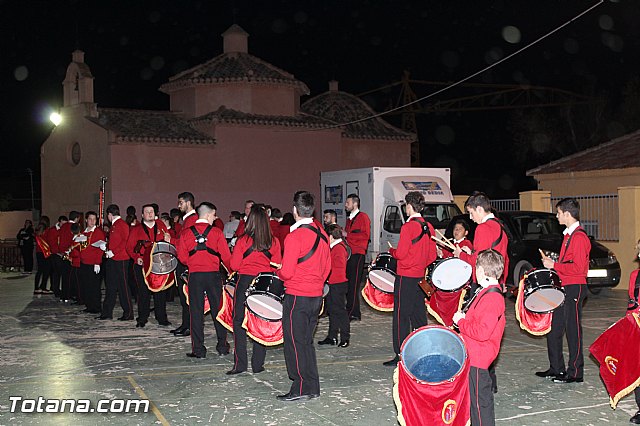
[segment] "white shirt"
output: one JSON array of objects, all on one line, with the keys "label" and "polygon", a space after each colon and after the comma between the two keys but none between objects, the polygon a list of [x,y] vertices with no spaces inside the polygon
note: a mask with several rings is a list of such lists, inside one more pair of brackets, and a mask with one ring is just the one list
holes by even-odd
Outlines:
[{"label": "white shirt", "polygon": [[112,225],[116,223],[117,219],[118,220],[122,218],[119,216],[113,216]]},{"label": "white shirt", "polygon": [[330,244],[330,248],[334,248],[333,247],[341,242],[342,242],[342,238],[336,240],[331,243]]},{"label": "white shirt", "polygon": [[481,223],[484,223],[490,219],[496,218],[494,217],[496,216],[492,213],[488,213],[482,220]]},{"label": "white shirt", "polygon": [[197,212],[193,209],[183,215],[183,221],[188,217],[191,215],[195,214]]},{"label": "white shirt", "polygon": [[497,279],[489,277],[485,277],[479,284],[484,288],[486,288],[491,285],[498,285],[499,283]]},{"label": "white shirt", "polygon": [[350,213],[349,218],[350,220],[354,220],[352,219],[359,213],[359,209],[355,209]]},{"label": "white shirt", "polygon": [[206,219],[197,219],[195,223],[204,223],[209,224],[208,220]]},{"label": "white shirt", "polygon": [[96,228],[96,226],[92,226],[94,227],[88,227],[84,230],[85,234],[87,232],[93,232]]},{"label": "white shirt", "polygon": [[569,234],[570,236],[580,224],[579,221],[576,221],[575,223],[568,227],[563,231],[563,234],[565,235]]},{"label": "white shirt", "polygon": [[417,218],[421,217],[421,214],[417,213],[416,213],[412,214],[412,215],[408,217],[407,222],[411,219],[413,218]]},{"label": "white shirt", "polygon": [[290,232],[292,232],[296,230],[299,227],[304,224],[309,224],[313,223],[313,218],[302,218],[299,220],[294,224],[290,226]]}]

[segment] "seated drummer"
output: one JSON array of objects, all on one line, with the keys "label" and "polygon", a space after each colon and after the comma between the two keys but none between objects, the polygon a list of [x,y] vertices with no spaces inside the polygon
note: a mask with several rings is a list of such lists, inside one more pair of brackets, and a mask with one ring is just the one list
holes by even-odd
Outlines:
[{"label": "seated drummer", "polygon": [[[234,367],[225,374],[232,375],[246,371],[248,366],[247,351],[247,334],[242,325],[245,318],[245,309],[246,291],[251,283],[259,273],[272,271],[271,263],[280,264],[282,259],[280,244],[277,238],[272,235],[268,217],[264,209],[256,204],[252,206],[246,222],[244,233],[237,241],[231,259],[231,268],[239,274],[238,282],[235,290],[233,303]],[[254,340],[251,364],[253,373],[258,373],[264,371],[264,362],[266,354],[266,347]]]},{"label": "seated drummer", "polygon": [[[471,250],[473,249],[473,245],[471,241],[467,239],[469,231],[469,226],[467,222],[463,219],[459,219],[454,223],[453,234],[453,244],[458,246],[462,249],[463,247],[467,247]],[[454,256],[452,251],[442,247],[436,246],[437,253],[439,258],[449,258]]]},{"label": "seated drummer", "polygon": [[424,278],[426,269],[436,258],[435,242],[430,237],[435,234],[433,226],[422,218],[421,214],[424,204],[424,197],[419,191],[411,191],[405,195],[406,209],[408,219],[401,229],[398,247],[389,249],[389,254],[397,260],[397,273],[394,284],[394,300],[392,333],[395,358],[382,363],[387,366],[396,366],[399,360],[400,349],[403,342],[412,330],[427,325],[427,319],[424,300],[426,296],[417,283]]},{"label": "seated drummer", "polygon": [[470,360],[469,382],[471,405],[471,425],[495,425],[494,399],[492,390],[493,382],[489,372],[489,367],[498,355],[505,326],[505,304],[498,278],[503,274],[504,262],[503,257],[499,252],[489,249],[478,253],[475,271],[480,290],[472,300],[466,312],[455,312],[453,319],[465,340]]}]

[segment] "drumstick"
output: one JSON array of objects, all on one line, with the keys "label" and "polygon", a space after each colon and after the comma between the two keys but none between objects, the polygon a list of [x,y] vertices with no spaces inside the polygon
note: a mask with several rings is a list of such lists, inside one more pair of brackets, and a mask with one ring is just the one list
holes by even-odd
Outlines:
[{"label": "drumstick", "polygon": [[275,268],[278,269],[282,267],[282,265],[274,262],[268,262],[271,264],[269,265]]},{"label": "drumstick", "polygon": [[455,250],[456,247],[452,245],[449,241],[445,240],[441,240],[434,236],[431,236],[431,237],[435,242],[440,244],[443,246],[452,250]]},{"label": "drumstick", "polygon": [[541,255],[541,256],[543,259],[549,257],[540,249],[538,249]]},{"label": "drumstick", "polygon": [[390,241],[387,240],[387,245],[388,243],[389,248],[393,248],[392,243],[391,245]]},{"label": "drumstick", "polygon": [[437,233],[441,236],[441,238],[452,244],[453,244],[450,239],[446,238],[444,234],[443,234],[437,229],[435,229]]}]

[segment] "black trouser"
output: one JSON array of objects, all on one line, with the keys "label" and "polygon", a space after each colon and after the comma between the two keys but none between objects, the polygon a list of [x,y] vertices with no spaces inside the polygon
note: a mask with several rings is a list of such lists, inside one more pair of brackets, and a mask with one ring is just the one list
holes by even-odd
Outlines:
[{"label": "black trouser", "polygon": [[336,340],[340,332],[340,341],[350,340],[350,325],[348,313],[345,306],[348,282],[343,283],[329,284],[329,292],[326,298],[327,310],[329,317],[329,326],[328,337]]},{"label": "black trouser", "polygon": [[639,410],[640,410],[640,387],[636,387],[634,390],[634,392],[635,400]]},{"label": "black trouser", "polygon": [[487,369],[483,369],[471,366],[469,373],[469,385],[471,408],[471,424],[474,426],[491,426],[495,424],[494,399],[492,389],[492,381]]},{"label": "black trouser", "polygon": [[51,268],[51,289],[56,297],[62,297],[61,282],[61,276],[62,264],[63,262],[62,257],[57,254],[53,254],[49,257]]},{"label": "black trouser", "polygon": [[352,254],[347,263],[346,268],[346,272],[348,280],[348,287],[346,295],[346,307],[349,317],[361,318],[360,303],[360,285],[362,278],[365,255],[361,254]]},{"label": "black trouser", "polygon": [[427,320],[425,302],[425,295],[417,283],[423,278],[408,277],[397,275],[394,284],[394,302],[392,328],[393,342],[394,353],[399,354],[402,343],[412,331],[427,324]]},{"label": "black trouser", "polygon": [[80,264],[80,286],[85,305],[88,311],[94,313],[99,313],[101,310],[101,283],[99,274],[95,273],[94,269],[95,265],[93,264]]},{"label": "black trouser", "polygon": [[[204,345],[204,299],[206,293],[212,313],[217,310],[220,305],[222,286],[221,276],[219,272],[194,272],[189,274],[190,332],[193,353],[199,356],[206,356],[207,349]],[[227,330],[215,319],[214,324],[216,330],[217,340],[216,350],[220,353],[227,352],[226,343]]]},{"label": "black trouser", "polygon": [[186,296],[183,288],[185,283],[181,278],[182,273],[186,270],[186,266],[179,262],[176,269],[177,286],[182,310],[182,320],[180,326],[177,328],[184,329],[188,329],[190,326],[190,319],[189,306],[186,300]]},{"label": "black trouser", "polygon": [[140,323],[145,324],[148,320],[150,312],[150,302],[151,296],[153,293],[154,305],[154,315],[158,323],[168,322],[166,308],[165,291],[151,292],[148,288],[144,278],[142,266],[135,263],[134,268],[134,276],[136,281],[138,308],[138,315],[137,322]]},{"label": "black trouser", "polygon": [[23,259],[23,268],[24,272],[32,272],[33,268],[33,253],[34,245],[23,245],[19,248],[21,248],[21,252]]},{"label": "black trouser", "polygon": [[37,272],[35,276],[34,290],[46,290],[48,280],[50,276],[51,266],[50,259],[44,257],[44,254],[40,252],[36,252],[37,268]]},{"label": "black trouser", "polygon": [[117,293],[123,312],[123,317],[127,319],[133,319],[133,308],[128,283],[128,260],[118,260],[108,259],[103,263],[106,270],[105,282],[106,290],[105,297],[102,308],[102,317],[112,317],[116,301],[116,295]]},{"label": "black trouser", "polygon": [[293,382],[290,389],[291,395],[307,395],[320,393],[320,384],[313,336],[317,323],[323,297],[308,297],[285,294],[283,306],[283,316],[284,352],[288,375]]},{"label": "black trouser", "polygon": [[[240,371],[245,371],[248,365],[247,352],[247,335],[246,331],[242,326],[245,316],[245,309],[246,291],[255,276],[240,274],[237,285],[235,290],[233,315],[234,351],[234,369]],[[261,370],[264,364],[266,353],[266,347],[258,342],[253,341],[253,349],[251,363],[253,371]]]},{"label": "black trouser", "polygon": [[59,267],[60,275],[62,282],[62,300],[69,300],[73,297],[78,297],[77,293],[72,291],[71,276],[71,271],[72,267],[70,261],[61,259],[59,263],[58,262]]},{"label": "black trouser", "polygon": [[[67,279],[69,283],[68,285],[70,294],[69,298],[64,299],[67,300],[73,298],[77,299],[79,304],[84,304],[84,301],[80,293],[80,267],[74,267],[70,265],[68,267],[68,273],[66,273]],[[73,289],[74,293],[71,293],[71,289]]]},{"label": "black trouser", "polygon": [[552,318],[551,330],[547,336],[548,355],[550,363],[550,368],[552,372],[557,374],[565,372],[565,367],[563,353],[563,336],[566,332],[569,352],[569,361],[566,369],[567,377],[572,378],[583,378],[584,361],[583,352],[583,342],[581,321],[582,317],[582,306],[587,292],[587,288],[586,284],[572,284],[562,286],[565,291],[565,303],[554,310]]},{"label": "black trouser", "polygon": [[132,295],[135,301],[137,301],[137,283],[134,272],[134,265],[137,263],[133,260],[131,258],[128,262],[128,282],[130,294]]}]

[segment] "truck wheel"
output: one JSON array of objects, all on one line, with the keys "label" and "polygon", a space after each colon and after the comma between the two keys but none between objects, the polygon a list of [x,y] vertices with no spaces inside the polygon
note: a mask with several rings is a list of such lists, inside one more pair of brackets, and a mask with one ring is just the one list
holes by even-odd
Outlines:
[{"label": "truck wheel", "polygon": [[602,287],[596,287],[588,286],[588,288],[589,292],[595,295],[597,295],[601,293],[602,289]]}]

